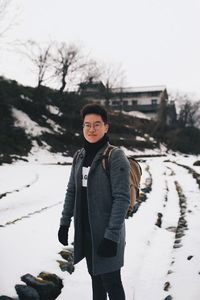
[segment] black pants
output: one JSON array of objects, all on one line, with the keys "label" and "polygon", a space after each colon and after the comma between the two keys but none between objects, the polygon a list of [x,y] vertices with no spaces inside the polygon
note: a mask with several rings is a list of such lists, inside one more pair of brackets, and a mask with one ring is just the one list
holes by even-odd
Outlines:
[{"label": "black pants", "polygon": [[91,275],[92,281],[93,296],[93,300],[106,300],[107,298],[107,293],[108,295],[110,300],[125,300],[125,295],[123,287],[121,280],[121,275],[120,270],[117,271],[103,274],[95,276]]}]

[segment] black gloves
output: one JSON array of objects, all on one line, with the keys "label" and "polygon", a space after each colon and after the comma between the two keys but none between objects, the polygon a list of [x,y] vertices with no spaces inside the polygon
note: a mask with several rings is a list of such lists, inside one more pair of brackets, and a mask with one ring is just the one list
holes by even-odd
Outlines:
[{"label": "black gloves", "polygon": [[97,250],[97,254],[102,257],[112,257],[116,256],[117,252],[117,243],[111,240],[104,238],[100,244]]},{"label": "black gloves", "polygon": [[[100,244],[97,250],[97,254],[102,257],[112,257],[116,256],[117,252],[117,243],[111,240],[104,238]],[[69,227],[65,225],[61,225],[58,232],[58,236],[59,242],[65,246],[69,245],[68,244],[68,233]]]},{"label": "black gloves", "polygon": [[65,225],[61,225],[58,232],[58,236],[59,242],[65,246],[69,245],[68,244],[68,233],[69,227]]}]

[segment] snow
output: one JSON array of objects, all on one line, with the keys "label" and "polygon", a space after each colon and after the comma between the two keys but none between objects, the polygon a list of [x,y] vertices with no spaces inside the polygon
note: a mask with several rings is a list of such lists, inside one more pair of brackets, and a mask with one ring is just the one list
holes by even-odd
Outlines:
[{"label": "snow", "polygon": [[[141,164],[143,170],[142,183],[142,188],[151,173],[152,179],[152,190],[147,195],[147,200],[141,204],[137,213],[126,221],[126,240],[125,265],[122,269],[122,276],[127,300],[161,300],[170,295],[177,300],[200,300],[200,237],[199,233],[200,229],[200,188],[188,170],[177,164],[187,165],[194,169],[193,164],[200,157],[194,156],[172,155],[170,154],[166,157],[159,157],[145,158]],[[61,271],[56,260],[61,259],[59,252],[65,248],[57,241],[57,234],[63,203],[65,191],[71,167],[53,164],[53,158],[49,156],[44,162],[40,152],[38,152],[38,160],[33,159],[27,163],[20,162],[10,165],[0,165],[0,195],[5,194],[0,199],[0,228],[0,238],[1,242],[0,253],[0,295],[15,297],[16,293],[14,287],[16,283],[21,283],[20,277],[28,272],[36,276],[42,271],[52,272],[63,278],[64,287],[57,300],[69,299],[78,300],[82,298],[87,299],[92,299],[90,277],[87,272],[85,259],[75,266],[75,272],[71,274]],[[178,195],[176,190],[175,181],[179,184],[186,199],[187,207],[185,217],[188,225],[181,240],[181,248],[174,248],[175,232],[180,215],[180,208]],[[155,225],[158,213],[163,213],[161,228]],[[73,242],[73,227],[71,225],[69,241]],[[169,287],[166,292],[163,287],[169,281]],[[200,174],[200,167],[196,167],[196,171]],[[62,158],[69,162],[72,158]],[[54,156],[54,162],[59,158]],[[192,258],[188,259],[191,254]]]},{"label": "snow", "polygon": [[47,122],[52,128],[53,129],[55,130],[53,131],[59,133],[63,131],[64,133],[64,129],[53,121],[54,120],[48,119],[47,118]]},{"label": "snow", "polygon": [[62,114],[57,106],[53,105],[48,105],[46,106],[50,113],[52,114],[61,116]]},{"label": "snow", "polygon": [[48,128],[39,126],[37,123],[30,119],[30,117],[25,113],[20,110],[16,109],[17,108],[12,108],[12,112],[13,116],[16,120],[14,125],[17,127],[24,128],[26,133],[34,137],[37,136],[41,135],[44,132],[54,133],[49,129]]},{"label": "snow", "polygon": [[[72,157],[67,157],[62,154],[64,153],[58,153],[60,152],[54,153],[49,151],[51,147],[43,141],[42,142],[43,145],[42,146],[38,146],[37,142],[34,140],[32,142],[32,147],[30,153],[29,152],[28,156],[22,156],[21,159],[22,159],[29,162],[29,163],[38,164],[70,164],[72,161]],[[22,164],[20,160],[17,160],[13,162],[13,166],[14,165]]]},{"label": "snow", "polygon": [[[48,118],[44,115],[43,116],[44,120],[45,118],[48,125],[49,124],[51,126],[52,130],[46,127],[43,127],[37,124],[35,121],[31,120],[29,116],[24,112],[13,107],[12,108],[12,114],[15,120],[14,126],[22,128],[25,130],[26,134],[33,136],[33,137],[42,135],[45,132],[51,133],[55,132],[59,133],[63,131],[64,131],[64,129],[53,121],[52,119]],[[58,114],[59,112],[57,107],[49,105],[47,108],[52,114]]]},{"label": "snow", "polygon": [[146,116],[148,115],[138,111],[131,111],[129,112],[123,111],[123,115],[124,114],[135,117],[143,119],[152,119],[148,116]]},{"label": "snow", "polygon": [[22,94],[21,93],[20,98],[23,100],[25,100],[29,102],[32,102],[33,100],[27,96],[26,96]]},{"label": "snow", "polygon": [[[162,91],[166,89],[166,86],[162,85],[158,85],[160,86],[143,86],[131,87],[127,87],[123,88],[123,92],[141,92],[158,91]],[[121,92],[121,88],[114,88],[115,92]]]},{"label": "snow", "polygon": [[136,137],[136,141],[146,141],[146,139],[144,137],[138,136]]},{"label": "snow", "polygon": [[166,154],[166,150],[167,150],[165,146],[166,145],[161,144],[160,147],[161,148],[150,149],[146,149],[142,150],[134,149],[134,152],[133,150],[129,150],[126,148],[122,146],[121,145],[121,149],[125,152],[126,155],[135,155],[136,157],[138,156],[143,157],[152,155],[153,156],[157,156],[155,155],[161,156],[165,156]]}]

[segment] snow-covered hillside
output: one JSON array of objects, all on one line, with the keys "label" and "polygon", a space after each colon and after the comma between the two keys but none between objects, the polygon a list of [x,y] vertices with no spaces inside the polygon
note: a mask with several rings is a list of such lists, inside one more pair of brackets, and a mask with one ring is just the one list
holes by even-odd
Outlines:
[{"label": "snow-covered hillside", "polygon": [[[147,195],[147,200],[141,204],[138,211],[133,217],[126,220],[127,232],[127,239],[125,259],[125,265],[121,272],[125,288],[127,300],[163,300],[168,296],[172,297],[167,299],[184,300],[200,300],[200,189],[194,177],[181,165],[187,165],[193,168],[193,163],[198,157],[174,156],[151,158],[146,158],[141,163],[143,171],[142,184],[143,188],[150,175],[152,179],[152,190]],[[57,234],[66,186],[70,170],[70,166],[36,163],[31,162],[0,166],[0,238],[1,242],[0,253],[0,295],[15,297],[16,293],[14,288],[15,284],[20,283],[20,277],[28,272],[36,276],[42,271],[54,272],[64,280],[64,286],[58,300],[74,299],[91,299],[91,289],[90,278],[86,270],[85,260],[75,266],[75,271],[71,274],[61,271],[57,261],[62,257],[58,254],[64,247],[57,241]],[[70,241],[73,242],[73,230],[71,227],[70,236]],[[200,174],[200,166],[194,169]],[[181,231],[181,219],[184,224]]]}]

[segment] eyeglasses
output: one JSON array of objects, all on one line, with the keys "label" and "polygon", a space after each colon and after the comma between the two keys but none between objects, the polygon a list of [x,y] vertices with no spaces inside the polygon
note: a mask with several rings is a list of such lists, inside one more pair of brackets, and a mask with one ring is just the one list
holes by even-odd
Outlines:
[{"label": "eyeglasses", "polygon": [[102,122],[97,122],[91,123],[85,122],[87,123],[83,123],[83,128],[87,130],[90,130],[92,128],[96,130],[99,130],[103,124]]}]

